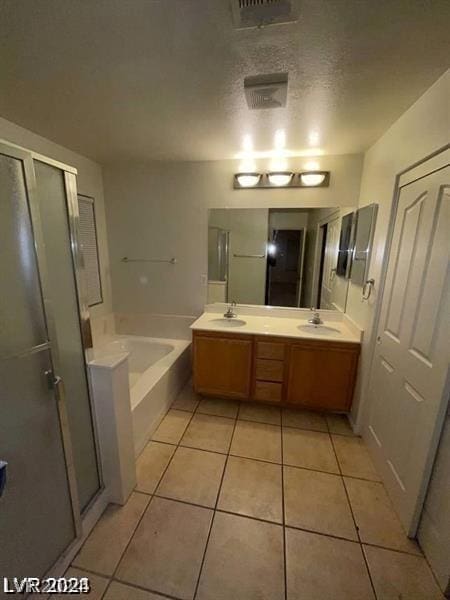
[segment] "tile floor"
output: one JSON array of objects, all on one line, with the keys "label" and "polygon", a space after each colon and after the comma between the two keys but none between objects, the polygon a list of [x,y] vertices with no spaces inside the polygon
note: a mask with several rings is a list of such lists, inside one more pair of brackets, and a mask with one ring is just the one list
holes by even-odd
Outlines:
[{"label": "tile floor", "polygon": [[70,574],[90,576],[93,600],[155,600],[165,598],[188,600],[435,600],[443,598],[417,544],[405,536],[361,439],[355,436],[344,417],[202,398],[195,396],[189,384],[178,397],[137,461],[137,487],[124,507],[110,505],[73,562]]}]

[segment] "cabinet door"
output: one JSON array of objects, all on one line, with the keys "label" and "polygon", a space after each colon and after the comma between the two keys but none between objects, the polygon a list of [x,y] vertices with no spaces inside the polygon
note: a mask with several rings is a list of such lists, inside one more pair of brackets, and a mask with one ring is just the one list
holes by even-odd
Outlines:
[{"label": "cabinet door", "polygon": [[198,336],[194,337],[194,384],[196,392],[233,398],[248,398],[250,394],[250,380],[252,357],[252,340],[244,339]]},{"label": "cabinet door", "polygon": [[351,406],[359,351],[358,346],[320,346],[296,344],[291,347],[289,363],[287,402],[308,408],[341,411],[348,411]]}]

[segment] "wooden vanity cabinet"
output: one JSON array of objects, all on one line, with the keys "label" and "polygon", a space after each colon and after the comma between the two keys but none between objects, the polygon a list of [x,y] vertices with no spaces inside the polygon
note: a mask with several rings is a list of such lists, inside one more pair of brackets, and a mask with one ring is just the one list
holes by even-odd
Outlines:
[{"label": "wooden vanity cabinet", "polygon": [[193,338],[193,356],[194,388],[197,393],[219,397],[238,399],[327,411],[349,411],[351,406],[360,347],[358,343],[333,342],[318,340],[303,340],[295,338],[267,337],[229,333],[195,331]]},{"label": "wooden vanity cabinet", "polygon": [[349,411],[351,407],[360,348],[359,344],[314,341],[295,342],[290,345],[286,403],[307,408],[334,411]]},{"label": "wooden vanity cabinet", "polygon": [[196,332],[193,339],[194,385],[195,391],[201,394],[237,399],[246,399],[250,397],[253,337],[242,335],[236,336],[220,333]]}]

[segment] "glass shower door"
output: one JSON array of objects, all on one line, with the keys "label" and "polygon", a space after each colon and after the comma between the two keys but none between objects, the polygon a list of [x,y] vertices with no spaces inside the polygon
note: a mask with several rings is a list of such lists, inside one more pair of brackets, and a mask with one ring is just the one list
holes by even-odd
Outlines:
[{"label": "glass shower door", "polygon": [[[78,219],[75,180],[75,175],[63,171],[55,166],[35,160],[36,187],[45,249],[47,275],[43,290],[46,305],[51,307],[52,320],[50,335],[57,340],[57,360],[59,373],[64,381],[65,396],[72,446],[79,501],[81,510],[85,509],[100,487],[100,478],[98,468],[94,431],[84,353],[84,342],[80,325],[81,309],[78,302],[78,286],[83,286],[83,281],[76,280],[76,269],[73,260],[76,242],[72,239],[69,223],[69,218]],[[72,201],[76,204],[70,208],[77,214],[68,214],[68,203]]]},{"label": "glass shower door", "polygon": [[79,511],[73,477],[68,466],[71,462],[70,445],[64,426],[64,406],[59,393],[59,385],[54,373],[53,346],[48,335],[47,323],[41,291],[41,284],[35,247],[37,228],[32,228],[30,194],[34,182],[31,156],[27,153],[0,145],[0,461],[7,461],[7,481],[0,498],[0,572],[3,577],[43,576],[76,536]]}]

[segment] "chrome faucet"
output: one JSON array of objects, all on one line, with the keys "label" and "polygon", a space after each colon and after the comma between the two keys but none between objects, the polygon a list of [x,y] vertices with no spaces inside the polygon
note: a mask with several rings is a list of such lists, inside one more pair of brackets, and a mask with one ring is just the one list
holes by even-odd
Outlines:
[{"label": "chrome faucet", "polygon": [[223,316],[228,319],[234,318],[237,316],[233,309],[236,308],[236,302],[234,301],[232,301],[229,305],[227,310],[224,314]]},{"label": "chrome faucet", "polygon": [[318,325],[323,324],[323,320],[320,318],[320,314],[316,310],[314,307],[311,307],[310,311],[315,311],[313,315],[308,321],[308,323],[315,325]]}]

